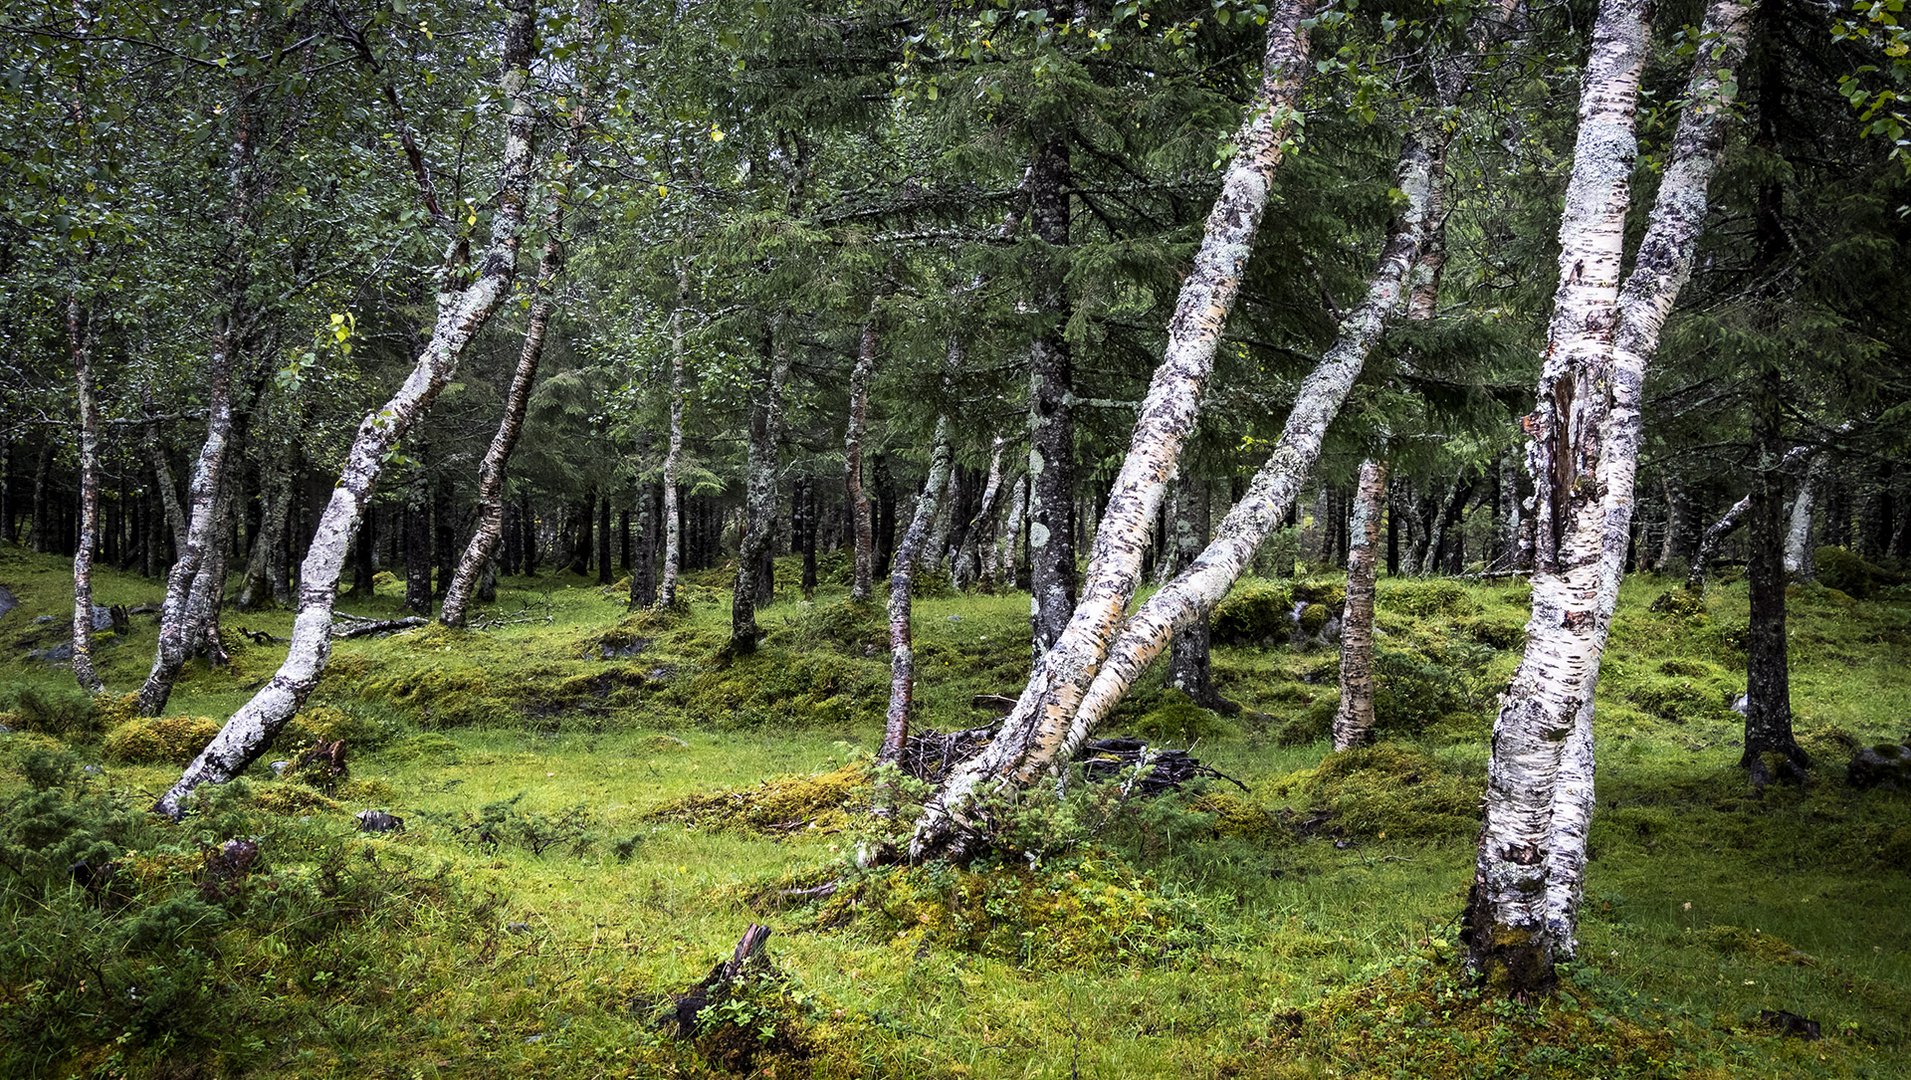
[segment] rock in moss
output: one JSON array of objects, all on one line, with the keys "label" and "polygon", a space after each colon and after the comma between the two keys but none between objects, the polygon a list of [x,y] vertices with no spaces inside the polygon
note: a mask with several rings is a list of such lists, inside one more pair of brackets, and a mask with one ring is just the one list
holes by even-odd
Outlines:
[{"label": "rock in moss", "polygon": [[209,716],[138,717],[124,722],[107,734],[101,749],[108,760],[125,763],[184,765],[199,753],[220,729],[221,723]]},{"label": "rock in moss", "polygon": [[1847,766],[1847,779],[1851,786],[1859,788],[1880,787],[1895,790],[1911,790],[1911,746],[1885,743],[1859,749]]}]

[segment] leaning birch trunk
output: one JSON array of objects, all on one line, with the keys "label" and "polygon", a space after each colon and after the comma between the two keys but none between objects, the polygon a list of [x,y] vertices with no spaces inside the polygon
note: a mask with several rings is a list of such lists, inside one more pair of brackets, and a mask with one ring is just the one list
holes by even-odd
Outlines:
[{"label": "leaning birch trunk", "polygon": [[1784,543],[1783,558],[1783,569],[1786,576],[1796,581],[1811,581],[1815,576],[1814,553],[1810,543],[1813,507],[1816,488],[1822,475],[1822,458],[1814,458],[1799,483],[1789,515]]},{"label": "leaning birch trunk", "polygon": [[73,566],[72,668],[80,687],[92,694],[104,693],[104,684],[95,667],[91,652],[92,610],[92,566],[99,533],[99,502],[98,451],[100,423],[91,362],[91,329],[82,330],[81,307],[77,296],[69,296],[66,311],[66,325],[74,367],[80,438],[79,468],[80,476],[79,536]]},{"label": "leaning birch trunk", "polygon": [[232,356],[229,335],[223,327],[215,337],[208,365],[208,428],[189,484],[185,542],[178,546],[163,599],[154,663],[135,700],[139,714],[154,717],[163,711],[179,671],[193,650],[195,637],[189,610],[193,585],[213,545],[218,543],[216,513],[234,420],[230,389]]},{"label": "leaning birch trunk", "polygon": [[1101,666],[1120,619],[1138,584],[1142,559],[1165,488],[1196,419],[1202,389],[1212,369],[1214,353],[1240,283],[1308,67],[1304,3],[1285,0],[1269,16],[1262,84],[1234,141],[1236,147],[1169,326],[1168,343],[1140,409],[1127,456],[1109,494],[1101,526],[1097,529],[1081,598],[1070,621],[1038,666],[1013,712],[987,750],[955,772],[926,807],[911,844],[911,855],[962,854],[967,844],[967,813],[976,784],[987,777],[1025,783],[1050,762],[1081,692]]},{"label": "leaning birch trunk", "polygon": [[670,317],[671,365],[668,442],[662,467],[664,544],[663,563],[656,601],[658,608],[673,609],[677,602],[677,585],[682,555],[682,528],[679,487],[679,476],[683,442],[684,364],[683,310],[688,300],[688,267],[679,264],[677,300]]},{"label": "leaning birch trunk", "polygon": [[729,651],[738,654],[754,651],[760,633],[755,621],[761,563],[769,547],[777,503],[776,486],[782,393],[790,365],[788,354],[780,342],[769,343],[770,354],[758,402],[752,410],[746,470],[746,502],[744,523],[739,536],[737,568],[733,591],[732,626]]},{"label": "leaning birch trunk", "polygon": [[532,386],[536,378],[548,326],[556,304],[552,290],[562,262],[561,232],[564,207],[560,199],[550,211],[546,238],[538,266],[535,293],[517,363],[504,403],[504,414],[479,468],[478,522],[473,535],[461,555],[440,608],[439,620],[448,627],[464,626],[471,595],[482,570],[492,561],[502,537],[506,468],[521,431]]},{"label": "leaning birch trunk", "polygon": [[[1201,557],[1131,615],[1085,695],[1049,762],[1069,760],[1119,702],[1181,626],[1207,616],[1240,575],[1272,528],[1289,514],[1318,452],[1326,430],[1382,331],[1387,317],[1400,305],[1407,275],[1425,238],[1437,227],[1447,134],[1430,137],[1433,149],[1410,137],[1403,151],[1395,186],[1406,195],[1406,205],[1385,245],[1366,300],[1342,323],[1341,337],[1304,382],[1277,446]],[[1500,37],[1513,8],[1508,4],[1495,9],[1495,18],[1476,21],[1473,42],[1465,59],[1446,63],[1436,76],[1440,102],[1449,108],[1459,101],[1472,77],[1474,61]]]},{"label": "leaning birch trunk", "polygon": [[155,810],[176,820],[183,815],[185,798],[201,784],[227,782],[263,753],[318,683],[330,654],[330,634],[338,580],[387,455],[448,382],[464,349],[510,293],[531,170],[534,117],[530,99],[529,65],[533,52],[536,6],[528,0],[508,0],[500,82],[509,105],[501,160],[499,206],[492,220],[489,243],[474,280],[461,290],[440,292],[433,334],[404,384],[385,404],[362,421],[337,484],[317,526],[299,576],[299,603],[287,657],[280,669],[256,695],[234,714],[155,805]]},{"label": "leaning birch trunk", "polygon": [[1544,992],[1555,984],[1554,960],[1573,955],[1593,794],[1592,699],[1628,550],[1645,368],[1690,269],[1735,85],[1721,80],[1742,54],[1751,6],[1741,0],[1719,0],[1706,13],[1704,47],[1693,69],[1670,159],[1632,271],[1619,288],[1639,74],[1648,45],[1648,6],[1636,0],[1609,0],[1601,9],[1582,94],[1579,142],[1561,230],[1560,286],[1534,415],[1528,418],[1530,471],[1537,487],[1533,600],[1525,652],[1496,718],[1483,824],[1466,922],[1470,965],[1513,994]]},{"label": "leaning birch trunk", "polygon": [[1379,531],[1386,498],[1386,461],[1369,458],[1361,466],[1353,511],[1349,563],[1341,637],[1340,699],[1333,725],[1333,747],[1338,752],[1369,743],[1375,723],[1373,667],[1374,653],[1374,619]]},{"label": "leaning birch trunk", "polygon": [[[883,763],[898,761],[908,737],[913,696],[914,660],[912,626],[912,590],[915,571],[952,468],[951,421],[947,412],[937,418],[928,473],[911,519],[893,559],[887,611],[891,652],[891,683],[884,735],[877,761]],[[949,365],[952,369],[960,364],[960,345],[953,340],[950,345]]]}]

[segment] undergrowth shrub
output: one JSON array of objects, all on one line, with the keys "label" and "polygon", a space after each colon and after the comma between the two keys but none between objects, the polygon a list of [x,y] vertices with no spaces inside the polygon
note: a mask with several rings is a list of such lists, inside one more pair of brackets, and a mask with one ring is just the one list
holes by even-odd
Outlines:
[{"label": "undergrowth shrub", "polygon": [[524,793],[520,792],[510,798],[483,805],[476,814],[420,813],[422,820],[446,827],[455,839],[475,849],[492,852],[507,848],[521,850],[539,857],[552,850],[563,850],[577,856],[587,855],[603,838],[601,824],[595,814],[583,803],[549,813],[522,808]]},{"label": "undergrowth shrub", "polygon": [[222,722],[210,716],[141,717],[125,721],[107,734],[102,744],[102,754],[110,761],[139,764],[185,764],[193,759],[219,731]]},{"label": "undergrowth shrub", "polygon": [[[873,602],[846,598],[830,603],[820,603],[785,618],[781,642],[794,648],[833,650],[855,656],[873,655],[887,649],[887,624],[882,610]],[[926,579],[938,575],[919,575]]]},{"label": "undergrowth shrub", "polygon": [[[0,803],[0,964],[0,1075],[235,1075],[266,1067],[290,1043],[323,1041],[330,1009],[371,1009],[409,991],[403,973],[377,960],[424,931],[465,941],[490,914],[435,873],[419,874],[406,852],[390,850],[374,861],[342,823],[264,813],[244,780],[197,792],[185,824],[167,824],[145,812],[146,795],[128,799],[83,775],[70,752],[35,750],[18,766],[27,788]],[[345,957],[358,957],[356,971],[341,967]]]},{"label": "undergrowth shrub", "polygon": [[101,725],[95,712],[91,696],[76,686],[24,682],[0,689],[0,713],[8,714],[7,725],[12,728],[58,736],[82,736],[97,733]]}]

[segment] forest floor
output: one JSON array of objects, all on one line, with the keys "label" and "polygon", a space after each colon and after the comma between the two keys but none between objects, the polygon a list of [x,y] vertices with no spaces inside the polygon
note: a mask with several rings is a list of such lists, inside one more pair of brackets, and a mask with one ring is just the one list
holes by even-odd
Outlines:
[{"label": "forest floor", "polygon": [[[873,828],[857,807],[887,696],[880,618],[827,585],[811,605],[786,588],[760,617],[769,635],[754,656],[722,659],[728,605],[720,570],[691,576],[687,615],[627,617],[620,592],[565,574],[506,580],[482,627],[340,642],[320,691],[271,759],[318,735],[345,737],[349,778],[278,779],[264,762],[176,827],[143,813],[211,727],[274,671],[284,647],[239,633],[289,634],[289,613],[227,612],[231,667],[190,666],[159,725],[80,696],[66,667],[27,655],[62,640],[70,613],[70,565],[2,548],[0,582],[21,601],[0,626],[0,920],[0,1072],[7,1075],[570,1076],[720,1075],[922,1077],[1669,1076],[1904,1077],[1911,1068],[1911,791],[1853,791],[1843,768],[1857,746],[1903,740],[1911,713],[1911,600],[1799,588],[1792,602],[1793,690],[1799,733],[1817,764],[1807,784],[1751,791],[1737,766],[1746,600],[1742,583],[1715,585],[1701,614],[1650,611],[1667,581],[1628,581],[1599,688],[1600,772],[1581,951],[1556,1001],[1518,1006],[1478,994],[1457,973],[1457,919],[1469,878],[1494,698],[1514,664],[1528,597],[1522,585],[1383,578],[1379,603],[1382,745],[1324,767],[1338,652],[1286,640],[1292,599],[1332,599],[1332,580],[1245,582],[1217,624],[1219,686],[1248,711],[1223,718],[1147,682],[1108,729],[1184,747],[1239,781],[1146,801],[1082,782],[1017,810],[1025,850],[977,873],[939,867],[853,872],[850,856]],[[988,722],[972,695],[1016,693],[1027,670],[1026,595],[956,596],[918,602],[921,726],[948,729]],[[771,968],[704,1010],[685,1039],[662,1019],[755,922],[769,924]],[[133,691],[150,661],[156,623],[143,614],[96,646],[110,690]],[[95,594],[105,604],[155,603],[160,583],[104,571]],[[403,816],[403,833],[360,834],[352,815],[371,808]],[[233,837],[257,841],[258,860],[234,871],[211,853]],[[1786,1036],[1761,1011],[1815,1020],[1822,1039]],[[397,615],[401,585],[341,609]],[[844,884],[821,901],[781,893],[837,878]]]}]

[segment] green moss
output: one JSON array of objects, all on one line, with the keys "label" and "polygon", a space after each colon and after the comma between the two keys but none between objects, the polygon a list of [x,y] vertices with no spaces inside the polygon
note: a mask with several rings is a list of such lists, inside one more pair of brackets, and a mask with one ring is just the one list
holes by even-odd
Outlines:
[{"label": "green moss", "polygon": [[969,871],[936,864],[884,871],[855,880],[826,901],[816,916],[820,926],[852,927],[898,948],[920,948],[927,944],[985,956],[1030,968],[1061,968],[1085,964],[1158,964],[1205,941],[1200,908],[1186,899],[1164,894],[1150,877],[1108,854],[1092,854],[1031,868],[1021,862]]},{"label": "green moss", "polygon": [[102,745],[103,754],[108,760],[125,763],[183,765],[193,759],[219,731],[222,722],[210,717],[169,716],[137,718],[126,721],[107,734]]},{"label": "green moss", "polygon": [[394,733],[390,725],[370,720],[354,712],[330,705],[312,705],[296,714],[284,729],[278,745],[288,750],[302,749],[318,740],[343,741],[355,751],[375,748],[390,739]]},{"label": "green moss", "polygon": [[1482,781],[1455,774],[1424,753],[1398,745],[1385,743],[1329,756],[1319,767],[1292,774],[1282,782],[1279,790],[1293,792],[1308,808],[1329,813],[1335,825],[1346,832],[1377,838],[1434,838],[1467,836],[1478,830]]},{"label": "green moss", "polygon": [[653,812],[651,817],[712,828],[737,828],[780,837],[801,831],[838,832],[850,826],[854,814],[866,812],[869,776],[867,763],[857,760],[822,774],[778,776],[744,789],[692,795],[666,804]]},{"label": "green moss", "polygon": [[1688,590],[1682,586],[1661,593],[1649,606],[1652,612],[1686,620],[1703,621],[1707,615],[1703,591]]},{"label": "green moss", "polygon": [[1286,586],[1269,581],[1247,580],[1237,584],[1215,609],[1211,618],[1211,639],[1214,644],[1236,646],[1263,645],[1287,640],[1291,633],[1291,616],[1292,594]]},{"label": "green moss", "polygon": [[1187,744],[1237,733],[1238,729],[1230,721],[1211,710],[1186,701],[1169,700],[1149,710],[1124,727],[1135,735],[1151,742],[1166,741]]},{"label": "green moss", "polygon": [[1817,580],[1825,586],[1861,600],[1871,598],[1879,589],[1904,583],[1904,575],[1877,565],[1846,549],[1837,547],[1820,547],[1815,552]]},{"label": "green moss", "polygon": [[1712,925],[1700,930],[1687,932],[1694,942],[1723,954],[1743,956],[1764,963],[1804,966],[1814,964],[1814,959],[1778,937],[1753,929],[1730,925]]},{"label": "green moss", "polygon": [[1326,604],[1312,601],[1301,608],[1298,618],[1299,631],[1306,636],[1311,637],[1318,635],[1326,623],[1330,615],[1330,611]]},{"label": "green moss", "polygon": [[1720,690],[1711,684],[1698,682],[1690,678],[1670,676],[1652,676],[1640,681],[1627,691],[1627,699],[1660,719],[1677,724],[1685,724],[1711,717],[1718,717],[1728,710]]},{"label": "green moss", "polygon": [[1477,615],[1481,610],[1481,605],[1461,582],[1443,578],[1391,579],[1378,584],[1377,606],[1419,618],[1448,618]]}]

